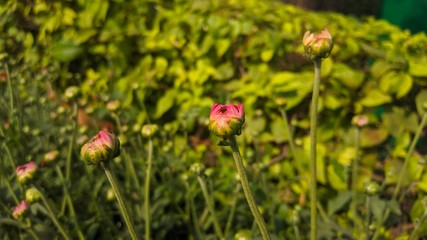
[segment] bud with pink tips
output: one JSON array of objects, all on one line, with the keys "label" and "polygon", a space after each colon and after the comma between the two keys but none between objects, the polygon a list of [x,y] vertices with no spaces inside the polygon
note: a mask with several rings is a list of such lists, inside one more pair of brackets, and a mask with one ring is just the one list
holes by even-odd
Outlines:
[{"label": "bud with pink tips", "polygon": [[331,50],[332,52],[333,44],[332,37],[329,31],[325,28],[320,34],[314,33],[310,33],[310,31],[308,31],[304,34],[303,41],[304,49],[305,51],[305,55],[309,58],[313,60],[317,58],[327,58],[330,54]]},{"label": "bud with pink tips", "polygon": [[210,113],[209,126],[210,131],[216,135],[222,138],[226,138],[235,135],[241,135],[241,129],[245,121],[245,117],[243,107],[243,105],[239,102],[237,106],[233,104],[223,105],[217,103],[213,105]]},{"label": "bud with pink tips", "polygon": [[27,212],[29,208],[29,205],[25,200],[20,203],[20,204],[15,207],[12,214],[15,219],[19,219]]},{"label": "bud with pink tips", "polygon": [[101,162],[105,162],[116,157],[120,155],[120,142],[117,137],[113,134],[109,132],[105,131],[101,131],[91,139],[85,144],[81,147],[81,155],[84,162],[90,165],[95,165]]},{"label": "bud with pink tips", "polygon": [[33,161],[31,161],[27,163],[19,166],[16,168],[16,172],[18,180],[21,184],[23,184],[32,179],[37,169],[37,166],[35,162]]}]

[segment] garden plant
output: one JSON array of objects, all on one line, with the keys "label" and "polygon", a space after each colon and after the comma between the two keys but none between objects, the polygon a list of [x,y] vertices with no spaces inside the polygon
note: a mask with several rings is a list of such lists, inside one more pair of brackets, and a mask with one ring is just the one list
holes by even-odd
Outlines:
[{"label": "garden plant", "polygon": [[357,18],[329,12],[309,12],[275,0],[105,1],[27,1],[5,0],[0,9],[0,239],[326,239],[422,239],[427,237],[427,137],[425,128],[427,117],[427,37],[425,33],[414,34],[372,17]]}]

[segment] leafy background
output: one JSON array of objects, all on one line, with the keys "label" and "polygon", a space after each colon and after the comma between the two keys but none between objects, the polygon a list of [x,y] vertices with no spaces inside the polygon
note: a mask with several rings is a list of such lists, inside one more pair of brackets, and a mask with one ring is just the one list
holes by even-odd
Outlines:
[{"label": "leafy background", "polygon": [[[127,234],[115,203],[106,198],[109,186],[101,170],[85,166],[79,159],[79,150],[82,143],[103,127],[113,131],[121,138],[123,154],[112,165],[120,179],[138,231],[143,232],[142,183],[144,178],[147,140],[141,137],[140,130],[144,124],[155,123],[161,128],[156,140],[152,194],[152,226],[154,239],[215,238],[211,221],[195,176],[189,169],[193,163],[202,163],[207,166],[206,179],[214,199],[218,217],[223,226],[231,218],[228,239],[243,231],[257,237],[258,233],[239,186],[230,151],[215,145],[217,139],[209,134],[207,127],[210,107],[215,103],[243,102],[247,119],[243,133],[238,139],[255,195],[272,234],[279,239],[294,235],[295,224],[304,238],[309,229],[309,209],[306,201],[309,183],[308,169],[309,131],[308,112],[314,67],[303,55],[301,40],[305,30],[318,31],[327,26],[334,39],[334,48],[330,58],[323,61],[318,134],[318,176],[322,237],[328,239],[340,236],[361,236],[360,225],[349,216],[349,193],[350,167],[355,155],[352,117],[357,114],[369,115],[369,126],[362,129],[359,176],[359,213],[363,216],[371,210],[374,220],[381,218],[383,208],[392,208],[392,216],[379,228],[383,237],[404,236],[424,214],[423,198],[427,190],[425,168],[425,137],[423,133],[407,169],[400,169],[409,144],[424,112],[423,104],[427,97],[427,38],[425,33],[411,34],[387,23],[370,17],[359,19],[334,13],[313,13],[274,1],[201,1],[40,1],[6,1],[0,8],[0,89],[2,97],[0,103],[2,159],[0,187],[1,196],[0,235],[4,240],[26,235],[21,228],[10,228],[4,221],[11,218],[11,209],[16,205],[7,183],[16,195],[23,199],[22,187],[17,183],[14,166],[33,160],[40,165],[46,152],[57,150],[61,153],[55,164],[40,168],[35,182],[42,187],[57,210],[60,218],[72,233],[77,219],[88,239],[126,238]],[[37,232],[44,236],[57,236],[56,230],[49,222],[40,204],[33,204],[29,217]],[[364,208],[364,185],[372,180],[382,186],[380,194],[374,198],[372,210]],[[400,170],[405,172],[405,200],[397,202],[389,201]],[[284,109],[289,117],[298,152],[293,158],[289,153],[289,140],[281,113]],[[69,193],[76,209],[76,216],[72,217],[66,205],[65,190]],[[57,172],[66,172],[67,155],[72,159],[69,180],[61,179]],[[119,104],[118,108],[110,108],[107,104]],[[200,227],[201,233],[194,232]]]}]

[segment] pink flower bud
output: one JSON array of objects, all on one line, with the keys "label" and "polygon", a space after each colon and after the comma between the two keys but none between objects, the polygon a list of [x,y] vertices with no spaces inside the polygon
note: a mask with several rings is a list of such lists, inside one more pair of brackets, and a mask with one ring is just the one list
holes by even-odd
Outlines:
[{"label": "pink flower bud", "polygon": [[25,164],[21,165],[16,168],[16,172],[18,180],[21,184],[23,184],[29,180],[32,179],[37,169],[37,166],[34,161],[32,161]]},{"label": "pink flower bud", "polygon": [[210,113],[209,126],[210,131],[221,138],[225,138],[234,135],[241,135],[241,129],[244,123],[245,119],[243,105],[239,102],[237,106],[232,104],[225,105],[217,104],[217,103],[213,105]]},{"label": "pink flower bud", "polygon": [[117,137],[113,134],[105,131],[101,131],[91,139],[85,144],[81,147],[81,154],[83,161],[88,164],[95,165],[103,161],[107,161],[116,157],[120,155],[120,142]]},{"label": "pink flower bud", "polygon": [[28,203],[25,200],[20,203],[20,204],[15,207],[12,214],[15,219],[19,219],[27,212],[29,207]]},{"label": "pink flower bud", "polygon": [[54,162],[57,158],[59,154],[59,151],[57,150],[52,150],[52,151],[45,153],[42,161],[41,162],[41,166],[43,167],[48,164]]},{"label": "pink flower bud", "polygon": [[325,29],[319,34],[311,33],[308,31],[304,34],[303,41],[304,48],[305,52],[305,55],[311,59],[322,58],[327,58],[332,50],[333,46],[332,36],[331,35],[327,29]]},{"label": "pink flower bud", "polygon": [[352,124],[355,126],[359,127],[363,127],[367,125],[369,120],[368,116],[366,115],[355,115],[352,119]]}]

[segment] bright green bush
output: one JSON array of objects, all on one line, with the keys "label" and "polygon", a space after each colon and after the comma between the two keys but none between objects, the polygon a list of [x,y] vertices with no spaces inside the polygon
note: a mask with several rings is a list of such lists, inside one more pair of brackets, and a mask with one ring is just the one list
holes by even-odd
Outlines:
[{"label": "bright green bush", "polygon": [[[231,208],[236,211],[229,237],[240,230],[252,228],[252,219],[234,177],[233,163],[228,152],[214,146],[215,137],[209,137],[206,125],[210,108],[214,102],[243,102],[246,114],[246,122],[242,137],[238,139],[244,145],[243,152],[254,189],[272,233],[280,238],[294,234],[292,215],[297,207],[300,220],[298,224],[302,234],[309,231],[308,210],[305,198],[308,191],[308,109],[313,77],[312,64],[303,57],[302,36],[306,30],[320,30],[327,26],[334,39],[334,48],[330,58],[323,61],[318,142],[318,181],[321,185],[319,196],[323,210],[321,234],[328,239],[343,234],[360,234],[348,214],[350,165],[354,157],[354,131],[350,119],[356,114],[368,114],[370,125],[362,130],[362,143],[359,191],[363,192],[364,184],[372,180],[383,185],[381,197],[373,198],[373,219],[379,219],[383,208],[391,208],[393,213],[381,228],[385,231],[402,223],[399,216],[410,216],[407,223],[419,218],[424,214],[422,200],[427,190],[423,161],[425,150],[422,138],[407,169],[400,169],[412,136],[424,111],[422,106],[427,97],[427,36],[423,33],[412,35],[383,21],[370,18],[361,20],[333,13],[312,13],[273,1],[90,1],[44,1],[24,2],[11,0],[0,6],[0,39],[1,89],[2,151],[11,151],[2,157],[0,192],[8,192],[6,180],[19,197],[24,196],[15,178],[11,158],[17,166],[28,160],[41,161],[44,153],[56,149],[61,152],[57,167],[43,168],[38,181],[55,204],[65,225],[71,230],[75,228],[63,187],[67,188],[76,207],[76,217],[88,239],[122,236],[125,232],[114,204],[105,198],[108,186],[101,172],[84,166],[79,160],[79,143],[71,146],[72,171],[70,183],[64,185],[57,171],[64,171],[70,142],[96,132],[99,126],[91,123],[88,128],[80,126],[77,137],[73,137],[73,101],[62,96],[69,86],[79,87],[77,101],[81,113],[85,112],[102,125],[109,122],[122,139],[124,154],[115,166],[126,188],[125,195],[130,199],[138,230],[143,230],[142,191],[136,183],[144,178],[145,140],[140,137],[139,127],[150,122],[158,124],[161,132],[157,138],[153,187],[153,238],[158,239],[180,239],[198,235],[194,224],[197,220],[206,239],[214,235],[211,223],[203,214],[205,207],[197,182],[188,171],[191,163],[202,162],[208,166],[208,180],[215,199],[220,222],[226,223]],[[404,184],[409,190],[403,205],[388,200],[401,170],[408,171]],[[288,137],[280,113],[283,103],[291,120],[298,153],[294,159],[288,155]],[[48,225],[42,213],[30,217],[36,221],[35,229],[47,236],[53,236],[56,230]],[[1,194],[1,221],[9,216],[14,197],[10,194]],[[0,224],[0,234],[14,240],[19,231]],[[105,105],[114,99],[120,101],[120,108],[112,114]],[[6,80],[6,64],[9,68],[11,87]],[[136,168],[136,176],[129,165],[132,160]],[[195,220],[192,211],[201,217]]]}]

